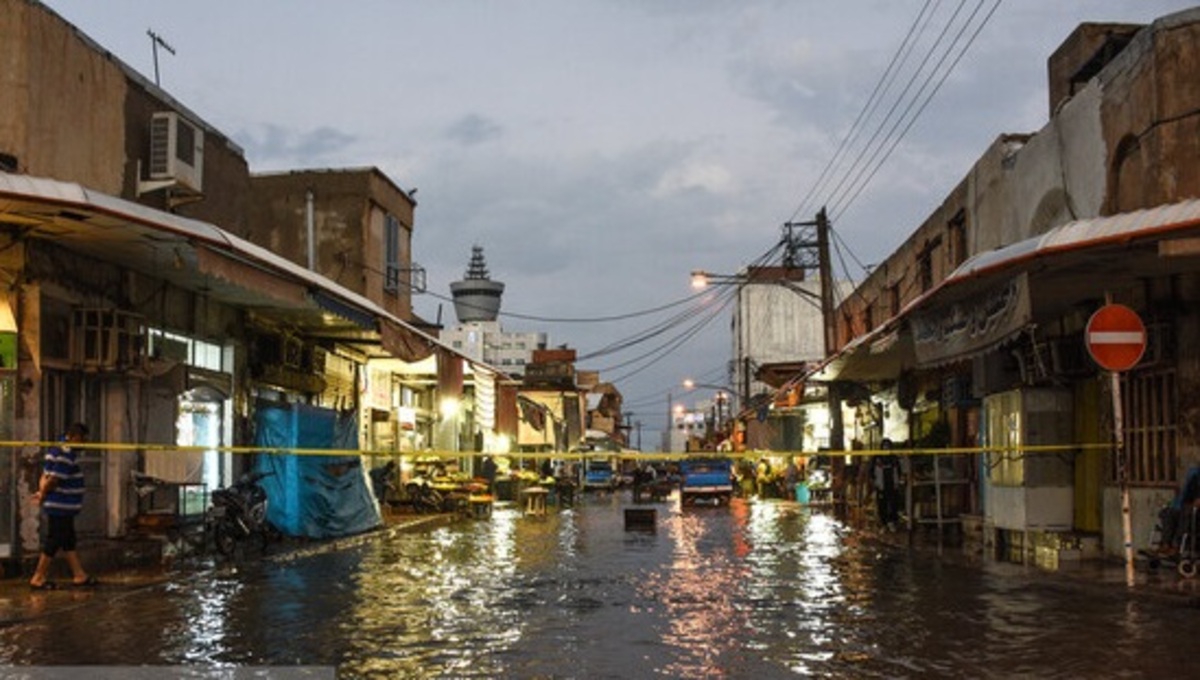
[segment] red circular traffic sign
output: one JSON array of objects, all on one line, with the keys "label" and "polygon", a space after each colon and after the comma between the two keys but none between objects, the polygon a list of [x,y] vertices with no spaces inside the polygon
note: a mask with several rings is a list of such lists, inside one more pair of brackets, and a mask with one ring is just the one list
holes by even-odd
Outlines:
[{"label": "red circular traffic sign", "polygon": [[1102,367],[1111,371],[1123,371],[1133,367],[1140,361],[1146,346],[1146,332],[1143,322],[1135,311],[1121,304],[1107,304],[1095,312],[1088,321],[1085,332],[1085,344],[1092,358]]}]

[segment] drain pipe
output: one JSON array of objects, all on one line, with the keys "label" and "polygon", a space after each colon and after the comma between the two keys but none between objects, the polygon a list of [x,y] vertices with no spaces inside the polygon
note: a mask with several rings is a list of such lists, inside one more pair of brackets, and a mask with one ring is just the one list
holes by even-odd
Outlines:
[{"label": "drain pipe", "polygon": [[306,192],[306,220],[307,254],[307,264],[310,271],[316,271],[315,254],[315,230],[314,207],[314,192],[309,188]]}]

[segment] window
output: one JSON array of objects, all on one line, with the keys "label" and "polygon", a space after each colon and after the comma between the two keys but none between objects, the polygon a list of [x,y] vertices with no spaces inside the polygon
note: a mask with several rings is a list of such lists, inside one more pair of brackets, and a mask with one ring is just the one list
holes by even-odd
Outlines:
[{"label": "window", "polygon": [[956,267],[964,262],[968,256],[967,239],[966,220],[964,211],[959,210],[948,224],[951,262],[952,266]]},{"label": "window", "polygon": [[219,372],[223,371],[223,348],[219,345],[152,327],[147,329],[150,356],[175,360],[191,366]]},{"label": "window", "polygon": [[934,255],[936,250],[940,247],[942,239],[940,235],[926,242],[917,255],[917,261],[919,282],[922,292],[928,291],[934,284]]},{"label": "window", "polygon": [[[1174,485],[1178,480],[1178,452],[1179,438],[1177,422],[1178,406],[1175,369],[1170,368],[1165,370],[1139,371],[1122,374],[1121,389],[1122,407],[1127,416],[1123,425],[1123,440],[1129,466],[1128,479],[1132,485]],[[1113,460],[1110,471],[1112,480],[1118,480],[1117,461]]]},{"label": "window", "polygon": [[401,229],[399,220],[395,216],[388,214],[385,218],[384,232],[385,242],[384,272],[385,270],[384,291],[395,293],[400,289],[400,251]]}]

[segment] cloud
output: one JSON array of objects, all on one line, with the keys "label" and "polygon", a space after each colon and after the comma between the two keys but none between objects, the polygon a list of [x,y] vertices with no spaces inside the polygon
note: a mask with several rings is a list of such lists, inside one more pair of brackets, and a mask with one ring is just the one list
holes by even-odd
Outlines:
[{"label": "cloud", "polygon": [[734,179],[729,170],[719,163],[713,162],[691,161],[667,170],[652,190],[652,195],[658,198],[665,198],[677,193],[699,191],[723,195],[727,195],[735,192]]},{"label": "cloud", "polygon": [[356,135],[328,126],[323,126],[307,131],[298,131],[269,123],[264,123],[253,128],[243,129],[234,135],[235,140],[244,147],[247,157],[256,171],[275,168],[296,167],[312,167],[335,162],[349,155],[349,151],[358,140]]},{"label": "cloud", "polygon": [[457,142],[465,146],[473,146],[500,138],[503,133],[503,129],[500,125],[493,121],[473,113],[465,116],[448,126],[445,132],[445,138]]}]

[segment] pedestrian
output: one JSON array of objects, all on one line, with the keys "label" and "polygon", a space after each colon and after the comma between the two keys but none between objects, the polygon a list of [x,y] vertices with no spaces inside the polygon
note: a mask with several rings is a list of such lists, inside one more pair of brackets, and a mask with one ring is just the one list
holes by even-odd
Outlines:
[{"label": "pedestrian", "polygon": [[61,551],[73,575],[72,585],[83,587],[98,586],[98,580],[83,569],[76,550],[75,517],[81,512],[85,486],[84,477],[77,461],[77,450],[71,445],[86,441],[88,429],[84,423],[75,423],[69,427],[61,446],[52,446],[47,450],[37,490],[32,500],[40,505],[47,523],[37,565],[29,583],[33,590],[46,590],[55,588],[56,584],[48,578],[53,559]]},{"label": "pedestrian", "polygon": [[494,493],[494,486],[497,474],[497,465],[493,457],[489,455],[484,457],[481,466],[481,476],[486,481],[487,487],[487,492],[489,495]]},{"label": "pedestrian", "polygon": [[395,489],[395,478],[396,462],[390,460],[383,466],[371,469],[369,473],[373,491],[378,502],[386,506],[390,496],[390,492]]},{"label": "pedestrian", "polygon": [[[876,498],[878,520],[883,527],[890,531],[894,531],[899,518],[898,480],[899,474],[899,460],[894,454],[887,453],[876,456],[872,461],[873,475],[873,482]],[[890,439],[884,438],[879,447],[886,451],[890,451],[893,445]]]},{"label": "pedestrian", "polygon": [[756,470],[756,479],[759,498],[767,498],[769,491],[769,487],[772,480],[772,473],[770,465],[765,457],[759,460]]}]

